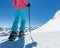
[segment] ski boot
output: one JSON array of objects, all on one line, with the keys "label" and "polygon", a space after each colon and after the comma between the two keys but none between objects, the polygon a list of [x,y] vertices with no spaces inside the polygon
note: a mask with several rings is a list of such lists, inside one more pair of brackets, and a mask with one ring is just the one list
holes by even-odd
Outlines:
[{"label": "ski boot", "polygon": [[19,38],[25,35],[23,31],[20,31],[19,34]]},{"label": "ski boot", "polygon": [[9,37],[8,39],[11,41],[14,41],[18,35],[17,34],[16,32],[12,31],[12,32]]}]

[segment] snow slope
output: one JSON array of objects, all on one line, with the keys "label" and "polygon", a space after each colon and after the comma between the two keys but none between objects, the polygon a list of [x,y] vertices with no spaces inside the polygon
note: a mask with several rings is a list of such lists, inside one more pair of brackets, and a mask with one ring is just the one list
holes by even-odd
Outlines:
[{"label": "snow slope", "polygon": [[55,32],[53,31],[57,32],[55,31],[60,31],[60,10],[58,11],[57,11],[54,15],[52,19],[51,19],[45,24],[41,27],[40,27],[33,32],[37,32],[35,31],[44,32]]},{"label": "snow slope", "polygon": [[45,24],[37,29],[33,31],[31,31],[31,36],[29,32],[27,33],[29,34],[25,36],[14,42],[15,41],[11,41],[11,42],[7,40],[8,36],[9,35],[5,36],[0,36],[0,48],[60,48],[60,29],[59,31],[60,27],[60,10],[56,12],[53,18],[54,19],[51,19]]}]

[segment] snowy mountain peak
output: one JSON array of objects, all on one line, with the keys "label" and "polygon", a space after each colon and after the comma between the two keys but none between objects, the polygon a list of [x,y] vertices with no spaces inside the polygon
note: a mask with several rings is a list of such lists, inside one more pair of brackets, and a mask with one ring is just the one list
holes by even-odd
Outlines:
[{"label": "snowy mountain peak", "polygon": [[60,10],[59,10],[55,13],[54,18],[55,19],[60,19]]},{"label": "snowy mountain peak", "polygon": [[41,32],[53,32],[60,31],[60,10],[56,12],[53,19],[51,19],[46,23],[37,29],[32,32],[38,32],[36,31]]}]

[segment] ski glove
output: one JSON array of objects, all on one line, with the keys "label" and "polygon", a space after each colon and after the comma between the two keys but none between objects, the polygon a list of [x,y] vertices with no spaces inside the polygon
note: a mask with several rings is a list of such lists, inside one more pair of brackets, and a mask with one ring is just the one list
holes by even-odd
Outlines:
[{"label": "ski glove", "polygon": [[27,6],[26,4],[26,6],[30,7],[30,3],[29,2]]}]

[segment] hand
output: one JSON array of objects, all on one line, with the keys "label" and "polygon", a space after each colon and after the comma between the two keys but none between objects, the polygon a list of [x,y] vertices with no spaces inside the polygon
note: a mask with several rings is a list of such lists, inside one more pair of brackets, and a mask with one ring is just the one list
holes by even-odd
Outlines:
[{"label": "hand", "polygon": [[30,7],[30,3],[29,2],[27,6]]}]

